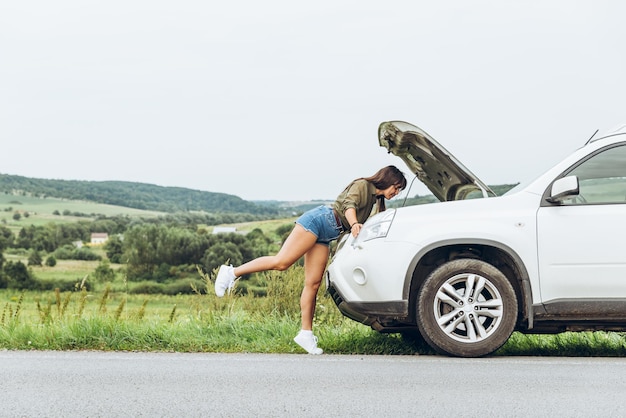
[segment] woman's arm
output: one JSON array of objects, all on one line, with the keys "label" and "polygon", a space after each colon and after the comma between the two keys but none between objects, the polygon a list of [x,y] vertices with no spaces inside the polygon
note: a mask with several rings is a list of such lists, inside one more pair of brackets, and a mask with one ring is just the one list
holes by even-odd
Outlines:
[{"label": "woman's arm", "polygon": [[356,211],[354,208],[348,208],[345,212],[345,216],[347,221],[348,221],[351,233],[355,238],[358,234],[362,226],[362,224],[358,222],[357,218]]}]

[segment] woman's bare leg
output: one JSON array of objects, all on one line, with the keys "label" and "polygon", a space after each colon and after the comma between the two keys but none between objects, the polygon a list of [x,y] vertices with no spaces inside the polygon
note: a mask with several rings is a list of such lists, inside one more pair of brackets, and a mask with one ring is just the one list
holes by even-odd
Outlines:
[{"label": "woman's bare leg", "polygon": [[276,255],[259,257],[233,269],[236,277],[263,271],[272,270],[278,270],[282,271],[288,268],[315,246],[317,238],[314,234],[306,230],[301,225],[296,224],[294,228]]},{"label": "woman's bare leg", "polygon": [[301,296],[301,321],[303,330],[312,330],[312,326],[316,303],[316,298],[323,276],[327,264],[329,253],[329,247],[322,244],[316,244],[304,255],[305,283]]},{"label": "woman's bare leg", "polygon": [[294,228],[277,254],[273,256],[265,256],[257,258],[234,269],[236,277],[257,272],[272,270],[285,270],[295,263],[298,259],[304,256],[305,278],[304,288],[301,295],[301,318],[303,330],[312,330],[312,326],[318,290],[320,286],[329,256],[329,246],[316,243],[317,237],[312,233],[306,230],[297,223]]}]

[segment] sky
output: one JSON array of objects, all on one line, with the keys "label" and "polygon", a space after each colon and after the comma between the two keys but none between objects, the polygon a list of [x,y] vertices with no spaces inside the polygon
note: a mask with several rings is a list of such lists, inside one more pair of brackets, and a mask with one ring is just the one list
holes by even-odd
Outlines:
[{"label": "sky", "polygon": [[[597,129],[604,131],[626,122],[626,55],[624,51],[626,2],[606,0],[472,1],[372,1],[194,0],[169,1],[155,0],[38,0],[2,2],[0,6],[0,173],[37,178],[92,181],[121,180],[231,194],[247,200],[300,201],[335,198],[352,179],[371,175],[385,165],[395,164],[411,178],[406,165],[378,145],[377,128],[382,121],[402,120],[415,124],[433,136],[488,185],[515,183],[532,179],[585,143]],[[409,195],[428,193],[415,186]]]}]

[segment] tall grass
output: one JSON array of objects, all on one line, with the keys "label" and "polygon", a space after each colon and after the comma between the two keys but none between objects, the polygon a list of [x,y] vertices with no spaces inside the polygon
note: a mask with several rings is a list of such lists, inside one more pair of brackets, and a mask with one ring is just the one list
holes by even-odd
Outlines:
[{"label": "tall grass", "polygon": [[[267,285],[267,297],[258,297],[236,290],[222,298],[217,298],[213,291],[212,275],[201,274],[203,287],[194,289],[195,294],[171,296],[159,295],[136,295],[106,287],[99,291],[87,291],[84,287],[72,292],[25,292],[17,293],[5,290],[0,292],[0,349],[73,350],[117,350],[140,351],[298,353],[304,352],[291,341],[300,326],[299,300],[303,279],[303,267],[295,266],[284,272],[269,272],[261,274],[256,280]],[[339,354],[433,354],[426,346],[408,344],[398,334],[380,334],[341,315],[330,298],[321,290],[318,299],[314,328],[324,352]],[[589,333],[567,333],[556,335],[523,335],[516,332],[496,355],[517,355],[626,356],[626,339],[622,333],[593,332]]]}]

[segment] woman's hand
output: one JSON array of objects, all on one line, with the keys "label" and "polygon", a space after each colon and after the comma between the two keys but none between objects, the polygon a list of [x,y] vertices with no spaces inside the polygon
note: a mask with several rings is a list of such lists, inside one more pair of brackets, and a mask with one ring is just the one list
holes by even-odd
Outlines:
[{"label": "woman's hand", "polygon": [[350,230],[351,230],[351,232],[352,236],[356,238],[360,231],[363,225],[360,223],[357,222],[353,223]]}]

